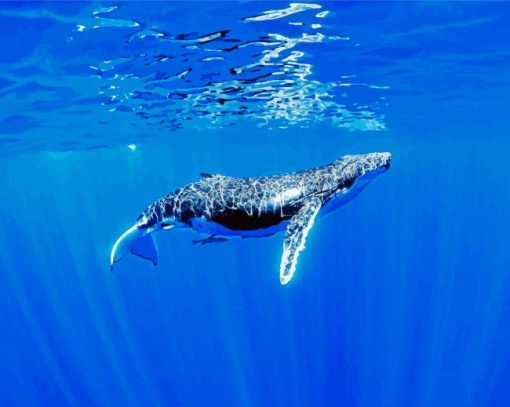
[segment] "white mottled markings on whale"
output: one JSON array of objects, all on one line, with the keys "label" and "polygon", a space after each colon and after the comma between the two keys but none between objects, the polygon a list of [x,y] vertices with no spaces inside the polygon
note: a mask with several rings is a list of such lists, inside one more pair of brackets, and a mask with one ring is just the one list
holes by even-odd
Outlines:
[{"label": "white mottled markings on whale", "polygon": [[305,247],[306,238],[322,205],[321,200],[316,197],[305,203],[301,209],[293,216],[286,230],[283,248],[283,254],[280,267],[280,281],[282,285],[287,284],[292,278],[295,272],[299,254]]},{"label": "white mottled markings on whale", "polygon": [[298,188],[292,188],[287,190],[282,193],[282,198],[283,202],[285,202],[299,197],[300,193],[300,189]]}]

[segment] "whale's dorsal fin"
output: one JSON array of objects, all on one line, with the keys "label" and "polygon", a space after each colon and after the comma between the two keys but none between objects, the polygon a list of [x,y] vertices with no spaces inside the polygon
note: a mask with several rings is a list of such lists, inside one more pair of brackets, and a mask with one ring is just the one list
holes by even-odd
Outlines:
[{"label": "whale's dorsal fin", "polygon": [[201,179],[212,179],[214,178],[218,180],[233,180],[237,178],[231,176],[220,174],[214,174],[203,172],[199,173],[199,174],[201,177]]},{"label": "whale's dorsal fin", "polygon": [[317,197],[313,197],[307,201],[291,219],[287,227],[284,238],[283,251],[280,268],[280,281],[283,285],[288,283],[291,279],[295,271],[299,254],[304,248],[307,235],[312,226],[317,215],[322,205],[322,201]]}]

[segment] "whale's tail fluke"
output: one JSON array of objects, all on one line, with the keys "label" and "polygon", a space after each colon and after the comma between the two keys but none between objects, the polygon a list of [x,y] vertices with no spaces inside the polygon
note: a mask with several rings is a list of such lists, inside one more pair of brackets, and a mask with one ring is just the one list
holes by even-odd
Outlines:
[{"label": "whale's tail fluke", "polygon": [[158,261],[158,255],[156,246],[153,237],[144,230],[139,228],[135,225],[134,225],[121,235],[114,244],[111,252],[110,261],[110,268],[113,269],[113,265],[125,257],[128,253],[132,253],[138,256],[151,261],[155,266]]}]

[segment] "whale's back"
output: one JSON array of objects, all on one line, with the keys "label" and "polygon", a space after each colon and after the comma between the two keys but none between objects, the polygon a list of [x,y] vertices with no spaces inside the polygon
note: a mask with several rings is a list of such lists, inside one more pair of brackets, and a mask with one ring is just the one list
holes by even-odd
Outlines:
[{"label": "whale's back", "polygon": [[212,175],[206,174],[202,179],[195,183],[187,185],[174,193],[174,213],[182,222],[190,222],[193,218],[202,217],[232,230],[252,230],[268,228],[288,219],[296,213],[300,206],[300,200],[304,196],[305,190],[300,180],[290,175],[250,178],[238,178],[221,175]]}]

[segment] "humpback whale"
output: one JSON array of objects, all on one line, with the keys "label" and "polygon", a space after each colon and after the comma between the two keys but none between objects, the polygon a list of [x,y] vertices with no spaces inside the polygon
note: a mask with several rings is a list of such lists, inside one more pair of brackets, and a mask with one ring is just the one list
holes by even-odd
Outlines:
[{"label": "humpback whale", "polygon": [[222,242],[235,237],[247,238],[269,236],[285,229],[280,270],[280,282],[285,285],[291,280],[295,272],[299,254],[304,249],[307,236],[317,216],[326,214],[348,202],[363,190],[370,181],[389,168],[392,154],[386,152],[344,156],[325,166],[281,175],[241,178],[217,174],[201,173],[201,180],[182,187],[149,205],[139,216],[134,225],[121,235],[113,246],[110,258],[110,267],[130,253],[149,260],[156,266],[159,255],[152,235],[157,231],[178,228],[190,228],[209,237],[193,242],[202,244]]}]

